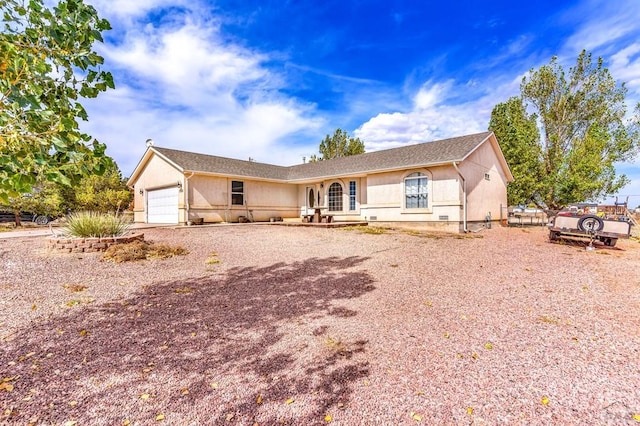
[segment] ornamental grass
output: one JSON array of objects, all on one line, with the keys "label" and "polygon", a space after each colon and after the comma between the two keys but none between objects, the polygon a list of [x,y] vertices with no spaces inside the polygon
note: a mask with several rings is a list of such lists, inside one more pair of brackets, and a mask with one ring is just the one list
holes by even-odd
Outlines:
[{"label": "ornamental grass", "polygon": [[122,216],[110,214],[87,211],[73,213],[68,216],[64,232],[66,236],[74,238],[107,237],[119,237],[125,235],[129,230],[131,222]]}]

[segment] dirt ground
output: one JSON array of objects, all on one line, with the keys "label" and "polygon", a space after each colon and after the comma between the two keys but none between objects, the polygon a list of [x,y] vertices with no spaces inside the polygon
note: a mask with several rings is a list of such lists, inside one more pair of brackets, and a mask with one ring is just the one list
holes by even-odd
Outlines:
[{"label": "dirt ground", "polygon": [[640,409],[640,242],[622,239],[614,249],[597,244],[595,251],[586,251],[582,243],[549,243],[545,228],[500,228],[462,235],[389,230],[377,235],[351,229],[325,229],[248,224],[144,230],[145,240],[187,248],[188,255],[126,263],[103,262],[99,254],[61,254],[45,250],[44,238],[5,238],[0,234],[0,423],[14,425],[188,425],[231,424],[244,425],[577,424],[639,424]]}]

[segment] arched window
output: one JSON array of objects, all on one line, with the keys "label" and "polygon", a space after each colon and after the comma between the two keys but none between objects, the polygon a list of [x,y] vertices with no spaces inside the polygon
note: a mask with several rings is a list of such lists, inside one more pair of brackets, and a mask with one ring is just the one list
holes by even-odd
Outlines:
[{"label": "arched window", "polygon": [[417,172],[409,175],[404,179],[405,187],[405,208],[409,209],[416,208],[428,208],[428,198],[427,185],[428,179],[424,173]]},{"label": "arched window", "polygon": [[329,187],[328,196],[328,211],[343,211],[343,199],[342,201],[343,191],[342,187],[339,183],[335,182]]}]

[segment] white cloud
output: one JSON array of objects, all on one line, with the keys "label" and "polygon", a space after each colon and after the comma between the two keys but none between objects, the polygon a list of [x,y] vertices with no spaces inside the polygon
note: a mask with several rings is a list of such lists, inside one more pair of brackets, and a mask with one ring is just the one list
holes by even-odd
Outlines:
[{"label": "white cloud", "polygon": [[584,28],[575,34],[568,40],[567,45],[572,48],[576,53],[584,49],[590,51],[614,41],[626,35],[636,28],[634,24],[618,16],[606,20],[600,21]]},{"label": "white cloud", "polygon": [[395,147],[407,144],[425,142],[479,132],[487,130],[492,109],[497,103],[506,101],[510,97],[519,94],[519,84],[521,76],[507,80],[501,84],[497,83],[505,78],[497,75],[493,77],[495,85],[490,92],[472,101],[461,103],[450,102],[451,95],[465,90],[469,82],[461,85],[452,80],[439,83],[428,81],[421,86],[414,97],[413,109],[408,112],[381,113],[361,125],[353,134],[364,141],[368,152]]},{"label": "white cloud", "polygon": [[405,144],[424,142],[486,130],[487,124],[475,111],[475,102],[456,105],[448,105],[444,104],[450,93],[455,90],[453,81],[449,80],[442,83],[433,83],[429,81],[422,85],[414,97],[414,107],[412,111],[405,113],[398,112],[390,113],[382,113],[370,119],[355,131],[355,135],[364,141],[368,152],[395,147]]},{"label": "white cloud", "polygon": [[421,86],[414,98],[414,107],[419,110],[424,110],[432,108],[438,104],[442,103],[445,100],[453,85],[453,80],[449,80],[442,83],[435,83],[428,81]]},{"label": "white cloud", "polygon": [[83,124],[83,128],[108,146],[107,154],[117,159],[124,176],[130,174],[145,150],[145,139],[152,138],[157,146],[243,159],[253,158],[257,161],[285,165],[300,163],[302,155],[316,150],[317,146],[300,146],[294,149],[280,140],[290,135],[315,130],[322,125],[322,121],[304,118],[296,104],[258,104],[239,110],[237,115],[188,116],[179,111],[156,109],[141,109],[135,98],[135,92],[124,89],[111,92],[108,99],[86,105],[92,121]]},{"label": "white cloud", "polygon": [[[258,161],[279,164],[288,165],[300,162],[300,154],[280,144],[279,140],[291,134],[315,127],[320,123],[300,117],[294,105],[274,104],[255,104],[243,110],[241,114],[235,117],[227,117],[225,122],[221,122],[214,116],[203,120],[199,118],[189,119],[183,119],[166,127],[160,137],[173,144],[179,140],[180,149],[192,150],[196,152],[203,152],[235,158],[246,158],[250,156]],[[161,141],[156,138],[158,145],[162,145]]]},{"label": "white cloud", "polygon": [[222,43],[218,38],[218,29],[214,26],[208,26],[188,18],[182,27],[168,29],[156,28],[148,24],[142,32],[129,31],[120,45],[110,47],[105,53],[106,58],[118,68],[125,70],[137,79],[154,88],[165,102],[175,105],[199,106],[204,105],[228,105],[233,95],[243,84],[254,83],[263,86],[270,84],[275,79],[260,63],[266,59],[265,55],[249,51],[234,45]]},{"label": "white cloud", "polygon": [[615,2],[600,0],[588,0],[578,8],[568,11],[573,15],[581,16],[581,21],[577,29],[572,36],[567,39],[563,48],[565,57],[569,66],[573,66],[577,53],[584,48],[595,55],[603,58],[613,77],[620,82],[624,82],[629,90],[626,101],[629,116],[633,113],[633,109],[640,100],[640,44],[637,40],[640,33],[638,25],[638,18],[640,14],[640,2],[633,0],[622,0]]},{"label": "white cloud", "polygon": [[640,96],[640,43],[633,43],[611,56],[610,69],[613,76],[617,79],[626,82],[628,88]]},{"label": "white cloud", "polygon": [[568,10],[564,19],[572,25],[575,21],[575,17],[579,15],[580,19],[575,32],[564,43],[562,56],[567,59],[567,66],[573,66],[577,54],[584,49],[605,59],[607,65],[615,79],[626,83],[629,90],[627,100],[628,106],[640,101],[640,45],[637,41],[639,33],[638,20],[640,13],[640,3],[636,0],[621,0],[614,2],[603,0],[587,0],[576,7]]},{"label": "white cloud", "polygon": [[530,47],[536,38],[529,34],[523,34],[515,37],[503,45],[496,46],[496,51],[492,56],[484,58],[475,65],[479,69],[488,70],[494,70],[503,68],[506,62],[511,61],[515,58],[524,66],[531,66],[533,62],[543,53],[539,50],[531,51]]},{"label": "white cloud", "polygon": [[144,151],[146,138],[153,138],[157,146],[238,158],[252,157],[258,161],[287,165],[301,162],[301,153],[314,152],[318,147],[302,146],[293,150],[283,144],[291,135],[315,131],[323,124],[323,120],[311,117],[315,107],[282,96],[278,91],[283,85],[283,77],[262,65],[270,59],[267,53],[257,52],[221,39],[218,21],[203,15],[191,4],[184,3],[181,8],[166,10],[162,20],[151,23],[145,14],[154,9],[177,4],[174,0],[147,1],[140,2],[93,2],[97,8],[102,7],[105,13],[117,15],[117,37],[101,47],[101,53],[105,58],[105,67],[113,72],[117,88],[85,103],[91,120],[81,127],[108,146],[107,154],[115,158],[124,175],[130,174]]},{"label": "white cloud", "polygon": [[636,33],[638,27],[637,22],[640,15],[640,3],[635,0],[618,0],[614,2],[603,0],[590,0],[580,4],[575,8],[569,10],[570,18],[573,22],[576,17],[580,16],[580,23],[577,29],[568,39],[564,45],[576,54],[583,49],[590,51],[605,47],[615,41]]},{"label": "white cloud", "polygon": [[459,106],[442,106],[405,113],[382,113],[372,118],[355,131],[355,135],[365,141],[367,151],[373,151],[395,147],[407,144],[426,142],[450,137],[479,132],[487,129],[487,123],[482,123],[473,113],[469,104]]},{"label": "white cloud", "polygon": [[[619,191],[618,196],[618,201],[620,202],[628,200],[628,208],[633,209],[640,206],[640,159],[638,159],[634,162],[618,164],[616,168],[619,173],[624,173],[630,179],[630,183]],[[605,200],[605,204],[612,204],[615,200],[615,195],[614,197],[610,197]]]},{"label": "white cloud", "polygon": [[[280,90],[290,84],[284,75],[265,65],[273,59],[271,52],[259,52],[229,41],[220,34],[220,21],[212,14],[211,7],[189,0],[92,0],[98,11],[112,22],[115,33],[99,51],[106,59],[105,68],[113,71],[117,88],[86,104],[92,121],[82,126],[108,145],[108,154],[115,157],[125,175],[131,172],[144,151],[144,141],[150,137],[160,146],[238,158],[252,157],[259,161],[286,165],[301,162],[301,156],[317,152],[318,134],[327,125],[313,104],[306,104],[281,94]],[[409,71],[406,85],[402,90],[374,81],[347,77],[288,63],[288,66],[305,73],[326,74],[348,95],[346,105],[339,113],[325,112],[325,117],[331,117],[332,128],[343,127],[353,116],[361,116],[369,111],[381,111],[355,129],[354,135],[365,141],[367,151],[433,140],[487,130],[492,107],[518,94],[522,73],[539,65],[521,60],[523,69],[504,68],[501,61],[522,50],[526,52],[535,39],[531,34],[518,37],[479,64],[474,75],[465,81],[431,80],[412,90],[414,76]],[[632,17],[608,7],[602,10],[602,23],[597,13],[588,14],[565,46],[574,61],[577,47],[604,46],[611,50],[611,41],[629,35]],[[631,42],[610,54],[612,75],[629,83],[630,89],[640,93],[640,45]],[[627,9],[640,12],[640,7],[630,1]],[[599,0],[588,0],[592,11]]]},{"label": "white cloud", "polygon": [[182,5],[187,7],[190,3],[186,1],[168,0],[87,0],[91,4],[100,12],[100,14],[110,20],[133,18],[143,16],[150,11],[156,9],[169,6],[173,7]]}]

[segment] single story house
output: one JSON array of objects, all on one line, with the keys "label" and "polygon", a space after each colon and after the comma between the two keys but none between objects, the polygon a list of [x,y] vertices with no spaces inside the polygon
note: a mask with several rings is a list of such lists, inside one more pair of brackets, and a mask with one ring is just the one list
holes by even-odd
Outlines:
[{"label": "single story house", "polygon": [[466,231],[471,223],[499,219],[501,208],[507,204],[506,185],[514,179],[492,131],[316,162],[299,164],[287,167],[182,151],[149,145],[127,183],[134,191],[134,222],[186,224],[197,219],[207,223],[240,221],[246,218],[257,221],[268,221],[274,218],[302,218],[318,209],[331,215],[334,221],[366,221],[373,223],[419,226],[424,225],[434,226],[453,231]]}]

